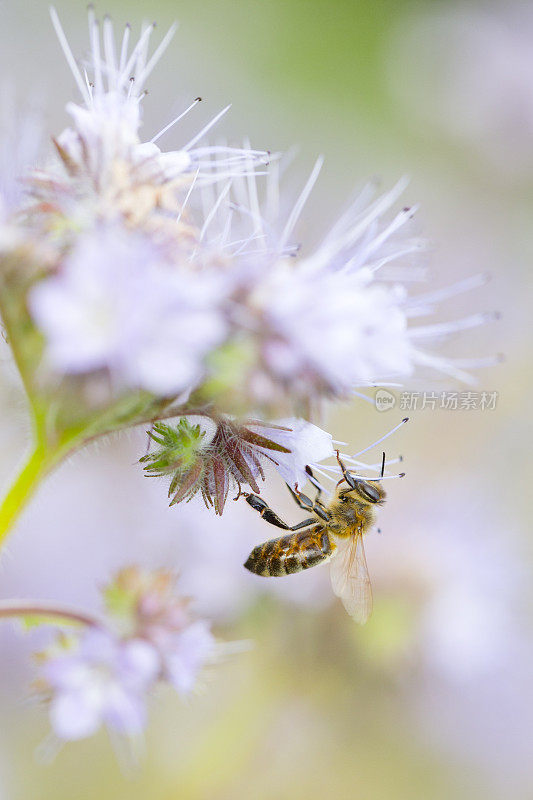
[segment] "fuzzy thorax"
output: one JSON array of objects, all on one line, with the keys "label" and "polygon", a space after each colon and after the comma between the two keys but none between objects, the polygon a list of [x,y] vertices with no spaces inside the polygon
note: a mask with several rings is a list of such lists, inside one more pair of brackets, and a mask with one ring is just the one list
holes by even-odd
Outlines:
[{"label": "fuzzy thorax", "polygon": [[[331,518],[327,525],[328,529],[337,536],[344,538],[352,535],[356,532],[364,533],[375,523],[375,505],[382,505],[385,501],[386,493],[380,484],[376,481],[358,481],[355,489],[347,489],[342,486],[338,487],[335,497],[327,507],[327,511]],[[370,496],[379,498],[370,500]]]}]

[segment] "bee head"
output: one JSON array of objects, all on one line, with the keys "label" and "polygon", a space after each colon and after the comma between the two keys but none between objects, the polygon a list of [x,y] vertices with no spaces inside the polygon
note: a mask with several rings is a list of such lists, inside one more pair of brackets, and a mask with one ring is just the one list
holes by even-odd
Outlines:
[{"label": "bee head", "polygon": [[353,480],[354,485],[347,488],[339,492],[339,499],[345,502],[350,499],[358,499],[366,504],[383,504],[386,494],[384,490],[378,481],[368,481],[360,480]]}]

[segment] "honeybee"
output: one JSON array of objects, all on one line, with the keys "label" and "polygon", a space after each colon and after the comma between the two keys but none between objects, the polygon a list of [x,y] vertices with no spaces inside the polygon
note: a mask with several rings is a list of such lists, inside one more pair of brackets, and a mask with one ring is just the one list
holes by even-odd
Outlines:
[{"label": "honeybee", "polygon": [[[310,468],[306,468],[309,478],[318,491],[314,501],[297,490],[288,487],[296,503],[304,510],[314,515],[293,526],[287,525],[258,495],[246,494],[246,500],[266,521],[291,533],[255,546],[244,565],[250,571],[263,577],[288,575],[330,561],[330,572],[333,591],[341,599],[348,614],[361,625],[366,622],[372,612],[372,592],[364,548],[363,537],[375,521],[375,508],[384,504],[386,495],[379,478],[375,480],[367,480],[351,475],[341,460],[337,451],[337,459],[342,472],[342,477],[330,502],[325,505],[320,501],[321,489]],[[380,478],[383,477],[385,458],[384,453]]]}]

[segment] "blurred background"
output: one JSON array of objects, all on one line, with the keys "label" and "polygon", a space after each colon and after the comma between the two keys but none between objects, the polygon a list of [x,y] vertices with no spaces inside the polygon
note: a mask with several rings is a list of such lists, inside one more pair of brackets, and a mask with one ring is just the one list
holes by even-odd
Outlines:
[{"label": "blurred background", "polygon": [[[399,409],[381,412],[360,400],[330,416],[326,427],[353,452],[368,445],[408,413],[411,420],[388,444],[388,455],[404,455],[407,478],[389,485],[388,503],[380,517],[381,534],[371,533],[366,546],[376,608],[365,628],[356,627],[330,593],[327,570],[318,570],[271,584],[246,573],[241,565],[253,545],[272,534],[249,508],[233,503],[220,521],[195,504],[168,510],[165,483],[145,480],[136,462],[146,446],[140,431],[83,452],[49,478],[22,518],[0,563],[0,596],[53,598],[96,609],[99,588],[117,568],[135,562],[176,567],[222,639],[253,639],[253,649],[226,662],[206,677],[203,693],[184,704],[169,691],[154,698],[144,757],[136,769],[121,768],[105,734],[67,746],[48,764],[46,713],[29,699],[33,671],[28,655],[39,642],[5,623],[0,629],[0,797],[4,800],[145,800],[221,800],[277,798],[478,798],[532,798],[533,650],[531,571],[533,561],[528,502],[531,303],[526,291],[533,251],[533,9],[530,3],[416,0],[151,0],[108,0],[97,5],[98,14],[111,13],[118,28],[156,18],[160,36],[178,18],[180,31],[151,79],[145,109],[144,138],[150,138],[197,94],[205,99],[193,117],[167,135],[163,146],[175,149],[229,101],[234,105],[219,129],[235,145],[247,134],[254,146],[279,151],[299,147],[286,187],[297,191],[320,152],[327,158],[298,234],[306,247],[334,220],[353,188],[378,175],[385,189],[405,173],[412,177],[404,202],[422,204],[417,223],[431,242],[432,289],[486,269],[493,275],[488,286],[447,302],[445,319],[496,307],[503,318],[449,344],[450,354],[480,356],[505,353],[505,364],[479,371],[477,387],[460,387],[451,380],[413,381],[404,390],[499,392],[495,409]],[[63,104],[78,95],[50,25],[47,0],[3,0],[0,4],[2,77],[15,87],[18,100],[42,103],[48,131],[57,133],[68,123]],[[28,428],[23,399],[3,350],[1,363],[0,480],[6,486],[26,447]],[[85,3],[57,0],[56,6],[77,56],[87,50]],[[292,523],[300,518],[277,477],[266,496]]]}]

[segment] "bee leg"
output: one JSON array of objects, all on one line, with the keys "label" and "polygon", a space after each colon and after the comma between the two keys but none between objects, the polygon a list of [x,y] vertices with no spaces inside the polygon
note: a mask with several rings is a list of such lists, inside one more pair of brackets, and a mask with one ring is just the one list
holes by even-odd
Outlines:
[{"label": "bee leg", "polygon": [[314,475],[309,465],[306,465],[305,470],[308,476],[310,481],[317,491],[315,499],[315,503],[320,503],[320,499],[322,492],[323,487],[319,484]]},{"label": "bee leg", "polygon": [[340,457],[338,449],[336,452],[337,460],[341,469],[344,481],[349,485],[351,489],[356,489],[356,482],[352,475],[348,471],[345,466]]},{"label": "bee leg", "polygon": [[321,501],[321,497],[323,489],[321,485],[317,480],[308,464],[305,469],[309,477],[310,481],[317,491],[315,498],[313,510],[325,521],[329,521],[329,516],[326,511],[324,505]]},{"label": "bee leg", "polygon": [[261,517],[266,521],[280,528],[291,531],[295,531],[308,526],[316,524],[316,519],[309,518],[292,526],[287,525],[268,505],[263,499],[256,495],[251,494],[244,495],[247,502],[254,510],[258,511]]},{"label": "bee leg", "polygon": [[320,502],[318,502],[318,498],[313,502],[309,497],[298,491],[293,490],[291,486],[288,483],[287,486],[294,500],[301,509],[313,512],[326,522],[330,521],[330,517]]},{"label": "bee leg", "polygon": [[311,525],[316,525],[317,523],[315,518],[307,518],[307,519],[290,527],[289,530],[294,531],[307,527]]}]

